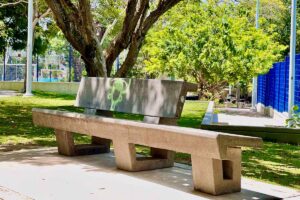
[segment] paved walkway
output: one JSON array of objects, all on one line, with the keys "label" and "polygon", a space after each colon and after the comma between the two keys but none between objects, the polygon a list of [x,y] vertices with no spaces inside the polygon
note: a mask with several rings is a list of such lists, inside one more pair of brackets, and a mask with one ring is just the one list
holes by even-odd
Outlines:
[{"label": "paved walkway", "polygon": [[214,114],[213,121],[213,123],[217,123],[230,125],[235,126],[267,126],[272,127],[285,126],[285,120],[283,119],[276,119],[269,117],[267,117],[259,113],[253,111],[249,109],[226,108],[222,109],[218,108],[219,112],[218,114]]},{"label": "paved walkway", "polygon": [[[14,200],[32,199],[39,200],[63,200],[67,199],[78,200],[97,200],[101,199],[110,200],[199,200],[214,199],[235,200],[274,199],[284,199],[293,200],[300,199],[300,192],[287,188],[268,184],[243,178],[242,183],[242,192],[215,197],[202,193],[193,191],[191,171],[189,166],[183,165],[177,165],[173,168],[131,173],[116,169],[113,154],[111,153],[99,155],[75,157],[69,157],[59,156],[56,152],[56,148],[26,150],[3,153],[0,154],[0,187],[15,194]],[[8,193],[0,191],[0,199],[11,200],[4,195]]]},{"label": "paved walkway", "polygon": [[20,95],[21,94],[15,91],[9,90],[0,90],[0,98],[3,97],[8,97]]}]

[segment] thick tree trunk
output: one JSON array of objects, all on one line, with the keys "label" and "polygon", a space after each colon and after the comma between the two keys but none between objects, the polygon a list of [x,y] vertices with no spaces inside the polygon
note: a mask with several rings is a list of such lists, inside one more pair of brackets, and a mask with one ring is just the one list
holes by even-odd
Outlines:
[{"label": "thick tree trunk", "polygon": [[74,58],[74,81],[76,82],[80,82],[82,75],[83,68],[84,68],[81,58],[75,57]]},{"label": "thick tree trunk", "polygon": [[239,101],[240,103],[240,96],[241,92],[240,83],[237,83],[236,88],[236,96],[237,104],[237,106]]},{"label": "thick tree trunk", "polygon": [[137,59],[138,55],[140,49],[146,34],[153,24],[168,10],[177,4],[181,0],[162,0],[158,1],[157,7],[148,14],[149,4],[150,0],[128,0],[126,11],[122,29],[104,52],[101,46],[101,37],[97,36],[98,31],[94,24],[90,6],[90,0],[80,0],[76,4],[69,0],[46,0],[54,15],[54,19],[64,34],[66,38],[80,54],[86,65],[86,70],[89,76],[110,76],[113,64],[119,54],[125,49],[129,48],[128,56],[117,74],[119,76],[124,77],[129,70],[133,67]]},{"label": "thick tree trunk", "polygon": [[87,48],[86,54],[82,56],[83,61],[84,61],[88,77],[105,77],[107,76],[105,58],[104,60],[103,54],[99,45],[95,45],[94,47],[90,47],[89,50]]},{"label": "thick tree trunk", "polygon": [[86,66],[86,70],[89,76],[106,76],[106,66],[99,38],[97,36],[90,8],[90,0],[80,0],[78,6],[76,6],[69,0],[46,0],[47,4],[51,9],[54,15],[55,20],[67,39],[74,48],[80,53],[83,60]]},{"label": "thick tree trunk", "polygon": [[140,17],[140,18],[137,29],[136,30],[132,35],[131,41],[129,47],[129,51],[125,60],[121,67],[116,74],[117,77],[125,77],[127,73],[131,70],[136,62],[138,55],[144,41],[145,37],[149,30],[152,26],[159,18],[162,15],[168,10],[181,1],[179,0],[165,0],[160,1],[156,9],[151,12],[147,17],[145,11]]}]

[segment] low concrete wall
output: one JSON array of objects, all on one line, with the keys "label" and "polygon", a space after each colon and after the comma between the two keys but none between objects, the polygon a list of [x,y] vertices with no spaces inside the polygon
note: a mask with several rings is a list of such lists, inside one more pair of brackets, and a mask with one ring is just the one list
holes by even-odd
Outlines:
[{"label": "low concrete wall", "polygon": [[[52,92],[64,94],[77,94],[78,89],[79,87],[79,83],[75,82],[70,82],[72,83],[66,82],[51,83],[47,82],[33,82],[32,89],[35,90],[48,92]],[[18,82],[4,81],[0,81],[0,90],[12,90],[19,91],[23,89],[23,82]]]},{"label": "low concrete wall", "polygon": [[202,125],[211,125],[213,123],[214,111],[214,101],[210,101],[204,117],[202,121]]},{"label": "low concrete wall", "polygon": [[[264,127],[242,126],[235,126],[223,124],[219,124],[213,123],[214,119],[214,102],[210,102],[208,107],[204,118],[201,125],[201,129],[203,129],[220,132],[249,136],[260,137],[264,140],[267,141],[282,143],[288,143],[293,144],[300,145],[300,133],[299,129],[295,129],[280,127]],[[257,104],[257,111],[263,114],[268,116],[272,116],[276,120],[286,120],[287,113],[281,113],[269,107],[266,107],[262,104]]]},{"label": "low concrete wall", "polygon": [[202,123],[201,127],[202,129],[214,131],[227,133],[234,134],[249,136],[260,137],[265,141],[268,141],[280,143],[288,143],[293,144],[300,145],[300,133],[299,129],[284,128],[268,127],[260,127],[244,126],[240,126],[208,125],[203,125]]},{"label": "low concrete wall", "polygon": [[274,118],[274,120],[284,123],[285,123],[288,118],[288,113],[286,112],[279,112],[271,107],[267,107],[263,104],[259,103],[257,105],[257,112],[258,112],[267,116]]},{"label": "low concrete wall", "polygon": [[10,90],[19,91],[23,88],[23,84],[25,83],[21,82],[14,82],[4,81],[0,81],[0,90]]}]

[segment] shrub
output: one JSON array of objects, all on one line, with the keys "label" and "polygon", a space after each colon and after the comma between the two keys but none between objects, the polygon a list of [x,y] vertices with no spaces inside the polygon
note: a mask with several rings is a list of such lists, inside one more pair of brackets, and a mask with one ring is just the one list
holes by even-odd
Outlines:
[{"label": "shrub", "polygon": [[293,113],[292,118],[288,119],[287,118],[287,123],[290,123],[290,127],[293,128],[300,128],[300,115],[299,108],[298,106],[294,106],[293,111],[294,109],[294,115]]}]

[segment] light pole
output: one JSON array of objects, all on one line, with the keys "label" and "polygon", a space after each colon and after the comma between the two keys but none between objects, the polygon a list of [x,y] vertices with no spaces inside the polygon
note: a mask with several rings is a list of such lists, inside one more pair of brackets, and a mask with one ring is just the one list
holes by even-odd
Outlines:
[{"label": "light pole", "polygon": [[32,25],[33,19],[33,0],[28,0],[28,27],[27,50],[27,67],[26,86],[26,93],[23,95],[27,97],[29,96],[33,96],[32,91],[32,53],[33,45],[32,47],[33,41],[33,29]]},{"label": "light pole", "polygon": [[[252,80],[253,85],[252,94],[252,109],[256,110],[257,98],[257,76],[255,77],[253,77],[253,82]],[[261,1],[257,0],[256,7],[256,29],[259,29],[259,14],[260,2]]]},{"label": "light pole", "polygon": [[[294,112],[293,110],[294,104],[295,83],[295,79],[294,81],[295,75],[295,64],[296,44],[296,12],[297,0],[292,0],[291,13],[291,27],[290,46],[290,57],[289,76],[289,93],[288,110],[289,118],[291,118]],[[289,127],[291,126],[291,122],[290,121],[288,125]]]},{"label": "light pole", "polygon": [[37,83],[39,80],[39,57],[37,53],[36,55],[36,77]]}]

